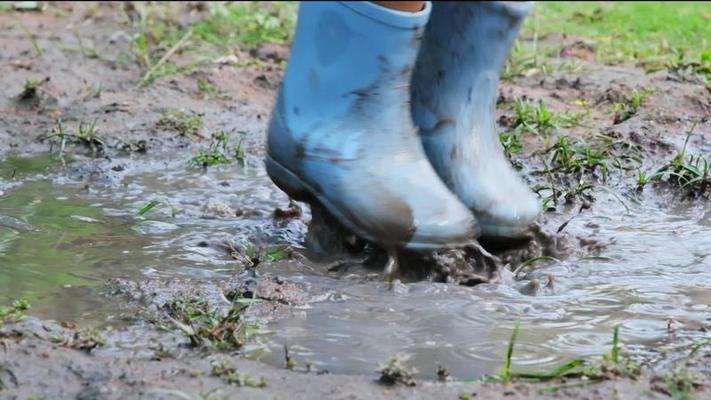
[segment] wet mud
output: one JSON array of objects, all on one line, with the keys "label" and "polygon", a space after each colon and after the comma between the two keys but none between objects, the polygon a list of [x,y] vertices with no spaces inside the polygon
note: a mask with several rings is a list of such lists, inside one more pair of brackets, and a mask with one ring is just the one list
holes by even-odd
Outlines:
[{"label": "wet mud", "polygon": [[[670,398],[669,377],[680,368],[693,372],[693,392],[705,399],[711,374],[710,332],[711,222],[708,192],[691,193],[663,182],[637,189],[637,170],[613,169],[605,184],[597,184],[582,196],[561,196],[554,209],[542,215],[524,239],[503,243],[485,239],[470,247],[429,254],[399,253],[402,274],[394,284],[386,282],[383,269],[388,260],[384,252],[346,232],[324,212],[290,200],[269,181],[262,164],[266,123],[289,48],[271,44],[240,55],[261,63],[207,62],[189,72],[160,79],[145,88],[137,85],[145,72],[128,57],[131,27],[122,19],[117,5],[55,5],[59,11],[23,14],[23,26],[36,34],[44,54],[37,58],[14,13],[0,13],[0,64],[5,68],[0,81],[6,89],[0,96],[0,307],[22,298],[33,304],[25,320],[0,322],[0,398],[160,399],[187,398],[503,398]],[[565,129],[571,138],[592,140],[601,134],[641,148],[643,169],[655,169],[674,158],[694,126],[686,148],[693,154],[711,154],[711,93],[699,82],[676,79],[663,71],[650,74],[632,66],[600,66],[581,56],[578,70],[561,69],[502,82],[499,111],[502,130],[512,117],[505,105],[514,98],[544,99],[551,109],[563,113],[579,98],[593,105],[584,125]],[[549,383],[484,383],[471,381],[502,371],[510,335],[517,323],[521,327],[512,362],[520,371],[548,371],[576,357],[599,359],[610,350],[613,328],[619,325],[624,354],[644,367],[636,377],[615,376],[593,384],[578,380]],[[189,163],[199,150],[208,148],[213,131],[244,132],[242,162],[204,168]],[[529,134],[512,160],[534,189],[548,183],[540,171],[551,143]],[[379,384],[378,368],[396,356],[415,369],[415,387]],[[638,86],[657,89],[635,115],[621,122],[609,106]],[[183,134],[160,122],[167,110],[181,110],[205,121],[195,133]],[[59,117],[69,132],[76,132],[81,122],[96,121],[96,140],[86,141],[53,137]],[[196,87],[205,76],[231,97],[205,97]],[[101,58],[78,57],[79,38],[102,54]],[[438,365],[447,369],[450,381],[438,383]],[[31,93],[23,85],[27,78],[42,81]],[[568,174],[569,185],[595,176]]]}]

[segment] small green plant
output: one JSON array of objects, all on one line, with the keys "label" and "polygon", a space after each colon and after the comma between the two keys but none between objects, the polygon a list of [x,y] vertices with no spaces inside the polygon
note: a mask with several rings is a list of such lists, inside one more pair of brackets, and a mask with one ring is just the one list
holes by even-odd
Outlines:
[{"label": "small green plant", "polygon": [[625,171],[639,169],[642,163],[641,150],[640,146],[630,141],[606,135],[600,135],[589,141],[560,136],[554,145],[543,151],[542,163],[544,169],[534,171],[533,174],[545,177],[546,183],[533,188],[537,192],[545,191],[549,194],[545,199],[546,209],[554,209],[561,199],[568,203],[581,196],[588,201],[594,200],[587,194],[597,182],[606,183],[612,170]]},{"label": "small green plant", "polygon": [[514,124],[517,127],[521,127],[523,131],[533,133],[537,135],[546,135],[559,128],[555,114],[549,110],[544,102],[540,99],[536,105],[532,102],[518,98],[514,100],[513,109],[515,117]]},{"label": "small green plant", "polygon": [[101,153],[103,153],[105,146],[104,142],[97,136],[98,130],[96,126],[96,119],[90,124],[86,124],[82,121],[80,121],[75,138],[79,143],[91,149],[93,155],[95,156]]},{"label": "small green plant", "polygon": [[632,92],[625,96],[623,102],[613,104],[614,117],[613,115],[613,123],[618,124],[627,120],[636,115],[640,107],[645,103],[648,98],[655,91],[652,89],[646,89],[642,90],[634,89]]},{"label": "small green plant", "polygon": [[641,192],[644,188],[646,186],[652,181],[652,177],[648,176],[644,171],[640,170],[638,170],[637,176],[637,180],[636,189]]},{"label": "small green plant", "polygon": [[265,260],[269,262],[274,262],[282,260],[288,258],[290,253],[290,248],[281,246],[283,247],[273,247],[266,250],[264,256]]},{"label": "small green plant", "polygon": [[167,130],[174,131],[183,136],[198,135],[202,129],[204,124],[202,117],[195,115],[189,115],[184,112],[176,110],[167,110],[162,113],[160,119],[156,122],[156,127]]},{"label": "small green plant", "polygon": [[504,149],[504,152],[507,158],[511,158],[511,155],[521,153],[523,150],[523,145],[521,142],[521,130],[515,130],[511,132],[501,133],[499,136],[500,141]]},{"label": "small green plant", "polygon": [[240,374],[234,366],[227,361],[217,361],[212,364],[211,375],[222,378],[226,382],[231,385],[241,387],[265,388],[268,384],[268,380],[264,377],[260,377],[259,381],[255,381],[249,374]]},{"label": "small green plant", "polygon": [[203,94],[207,97],[212,97],[216,96],[219,92],[216,86],[212,84],[209,80],[201,78],[197,79],[197,87],[199,92]]},{"label": "small green plant", "polygon": [[32,99],[36,99],[38,95],[38,91],[41,86],[45,83],[49,81],[49,77],[42,79],[33,79],[29,78],[25,80],[23,90],[18,97],[20,101],[26,101]]},{"label": "small green plant", "polygon": [[0,307],[0,325],[7,322],[16,322],[22,320],[25,316],[25,312],[30,308],[30,304],[24,300],[16,300],[8,307]]},{"label": "small green plant", "polygon": [[98,330],[90,328],[73,331],[73,335],[66,337],[59,335],[52,337],[52,341],[62,346],[84,351],[89,352],[98,347],[104,346],[106,342],[104,338]]},{"label": "small green plant", "polygon": [[218,310],[212,309],[205,300],[199,298],[177,299],[164,306],[168,319],[182,332],[187,336],[193,346],[204,346],[210,349],[222,350],[239,349],[245,344],[248,339],[257,334],[259,330],[257,325],[245,321],[244,313],[250,305],[237,303],[232,306],[225,315]]},{"label": "small green plant", "polygon": [[227,133],[223,131],[219,131],[212,134],[211,142],[207,150],[200,149],[197,155],[189,161],[190,166],[206,168],[212,166],[231,163],[235,161],[244,162],[244,152],[242,148],[244,137],[242,133],[238,142],[231,152],[228,148],[229,137]]},{"label": "small green plant", "polygon": [[408,386],[416,386],[416,382],[414,378],[416,371],[415,369],[407,367],[400,358],[394,357],[385,365],[381,366],[379,370],[380,376],[379,382],[388,385],[394,385],[399,383]]},{"label": "small green plant", "polygon": [[639,366],[629,360],[623,360],[620,355],[619,334],[619,327],[615,327],[613,333],[613,343],[611,352],[603,357],[603,361],[599,363],[589,362],[582,359],[574,359],[548,372],[536,373],[521,373],[512,371],[511,360],[518,331],[517,325],[509,342],[504,369],[501,374],[484,378],[485,381],[498,382],[509,382],[517,380],[523,380],[529,382],[543,382],[565,378],[583,378],[587,381],[601,381],[616,376],[622,376],[634,379],[640,372]]},{"label": "small green plant", "polygon": [[231,158],[227,156],[228,136],[224,131],[219,131],[211,135],[212,142],[207,150],[199,150],[198,155],[194,157],[190,160],[190,164],[194,166],[199,166],[205,168],[211,166],[230,163],[232,162]]},{"label": "small green plant", "polygon": [[515,130],[524,133],[530,133],[541,136],[548,136],[552,133],[562,128],[568,128],[579,125],[586,113],[567,112],[559,113],[550,110],[544,101],[540,99],[537,103],[521,98],[515,98],[513,104],[513,112],[512,125]]},{"label": "small green plant", "polygon": [[103,153],[106,146],[103,140],[98,135],[98,129],[96,125],[96,120],[90,124],[86,124],[81,120],[77,128],[76,133],[70,133],[65,129],[61,119],[57,119],[54,126],[46,138],[51,140],[57,137],[60,141],[60,154],[64,153],[67,142],[82,145],[89,148],[94,156],[96,156]]},{"label": "small green plant", "polygon": [[83,142],[89,143],[94,142],[98,130],[96,126],[96,119],[90,124],[85,124],[81,120],[77,132],[77,138]]},{"label": "small green plant", "polygon": [[668,60],[664,66],[670,73],[685,80],[691,80],[696,76],[700,77],[708,85],[711,81],[711,51],[702,51],[699,55],[698,59],[690,59],[683,50],[675,49],[673,53],[677,54],[672,59]]},{"label": "small green plant", "polygon": [[711,185],[711,162],[703,156],[699,155],[687,155],[687,147],[696,125],[695,123],[687,134],[683,147],[671,161],[657,170],[651,179],[657,182],[665,181],[683,189],[689,189],[691,194],[703,195]]},{"label": "small green plant", "polygon": [[694,392],[699,385],[698,383],[702,380],[690,370],[684,366],[678,366],[673,369],[673,371],[665,378],[666,390],[671,397],[676,400],[695,400]]},{"label": "small green plant", "polygon": [[202,94],[204,99],[213,98],[225,100],[231,99],[231,96],[225,93],[207,79],[203,78],[197,78],[197,87],[198,91]]}]

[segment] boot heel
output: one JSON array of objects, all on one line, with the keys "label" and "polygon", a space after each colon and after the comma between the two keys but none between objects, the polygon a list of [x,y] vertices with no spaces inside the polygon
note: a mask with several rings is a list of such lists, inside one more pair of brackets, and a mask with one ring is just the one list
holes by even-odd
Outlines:
[{"label": "boot heel", "polygon": [[294,200],[307,202],[312,200],[313,197],[302,181],[293,173],[268,156],[266,158],[266,169],[268,174],[271,179],[277,186]]}]

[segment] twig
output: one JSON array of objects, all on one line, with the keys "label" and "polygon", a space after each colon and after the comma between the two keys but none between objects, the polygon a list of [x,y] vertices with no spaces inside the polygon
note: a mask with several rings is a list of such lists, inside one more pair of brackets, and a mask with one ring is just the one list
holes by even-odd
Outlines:
[{"label": "twig", "polygon": [[192,30],[188,30],[185,35],[168,50],[163,56],[144,76],[139,83],[139,86],[145,86],[151,79],[153,74],[168,61],[170,57],[180,49],[189,39],[192,34]]}]

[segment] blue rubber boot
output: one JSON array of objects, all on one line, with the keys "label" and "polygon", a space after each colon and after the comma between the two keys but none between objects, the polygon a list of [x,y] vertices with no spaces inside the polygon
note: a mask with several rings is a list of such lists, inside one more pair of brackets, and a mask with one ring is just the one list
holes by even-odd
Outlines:
[{"label": "blue rubber boot", "polygon": [[441,181],[427,159],[411,118],[409,103],[409,84],[421,34],[427,21],[431,6],[418,13],[408,13],[387,9],[368,2],[301,2],[290,60],[268,128],[267,172],[275,184],[296,200],[318,203],[347,228],[360,237],[386,248],[434,249],[464,245],[478,234],[472,214]]},{"label": "blue rubber boot", "polygon": [[435,2],[413,74],[412,87],[412,112],[429,159],[446,185],[474,212],[483,236],[498,237],[518,237],[541,211],[538,202],[506,158],[496,132],[495,109],[500,72],[521,25],[532,6],[532,2]]}]

